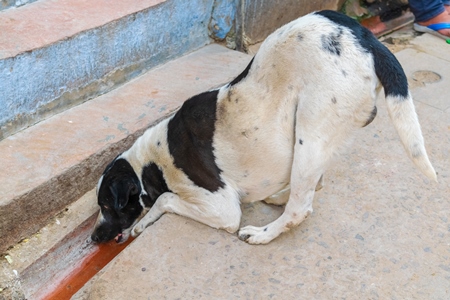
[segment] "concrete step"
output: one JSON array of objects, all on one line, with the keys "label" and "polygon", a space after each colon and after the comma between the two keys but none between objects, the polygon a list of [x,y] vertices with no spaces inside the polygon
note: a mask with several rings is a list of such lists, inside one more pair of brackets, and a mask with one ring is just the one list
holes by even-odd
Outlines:
[{"label": "concrete step", "polygon": [[190,1],[174,0],[144,0],[140,1],[128,0],[114,1],[102,0],[96,1],[80,0],[41,0],[18,8],[12,8],[0,11],[0,140],[43,119],[109,91],[149,69],[210,43],[208,25],[211,17],[214,0],[194,0]]},{"label": "concrete step", "polygon": [[[373,123],[358,132],[352,147],[336,159],[335,163],[325,174],[325,187],[315,195],[313,214],[299,226],[264,246],[251,246],[239,240],[236,236],[172,214],[165,215],[141,234],[71,299],[243,299],[332,299],[336,298],[363,299],[450,299],[450,257],[449,253],[450,207],[448,203],[450,192],[450,117],[449,86],[447,81],[438,78],[450,78],[450,63],[448,58],[441,58],[432,53],[447,53],[447,45],[441,40],[427,35],[416,39],[396,55],[404,67],[411,84],[412,91],[430,157],[438,173],[438,183],[429,182],[413,165],[406,155],[389,118],[383,97],[378,100],[378,114]],[[275,219],[282,212],[280,208],[257,203],[243,206],[243,220],[241,224],[262,226]],[[417,51],[431,44],[432,48],[425,52]]]},{"label": "concrete step", "polygon": [[94,187],[106,164],[122,151],[130,146],[133,142],[149,125],[166,116],[190,96],[226,82],[239,74],[249,61],[250,56],[213,44],[157,68],[104,95],[54,116],[36,125],[0,141],[1,164],[4,171],[0,173],[0,230],[2,238],[0,242],[0,253],[4,252],[8,247],[36,232],[53,216]]},{"label": "concrete step", "polygon": [[0,2],[0,11],[3,10],[10,8],[18,7],[34,2],[38,0],[4,0]]},{"label": "concrete step", "polygon": [[[0,299],[45,299],[52,295],[64,279],[68,277],[78,269],[83,267],[92,255],[99,251],[99,247],[89,242],[89,236],[96,218],[97,206],[95,202],[95,191],[92,190],[49,220],[47,225],[42,227],[39,232],[30,236],[7,251],[0,262]],[[112,245],[108,245],[109,249],[115,251]]]}]

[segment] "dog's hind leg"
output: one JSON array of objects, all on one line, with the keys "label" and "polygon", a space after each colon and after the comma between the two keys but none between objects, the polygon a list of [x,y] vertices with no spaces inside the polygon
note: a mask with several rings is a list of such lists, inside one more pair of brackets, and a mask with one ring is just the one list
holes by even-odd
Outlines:
[{"label": "dog's hind leg", "polygon": [[[269,224],[261,227],[247,226],[239,230],[238,238],[252,244],[266,244],[282,233],[298,225],[307,218],[312,211],[312,203],[316,187],[319,183],[320,188],[321,177],[330,157],[333,152],[332,145],[322,142],[328,138],[325,136],[318,137],[313,134],[307,135],[308,130],[302,130],[302,136],[297,131],[297,135],[302,137],[301,142],[297,143],[294,148],[294,159],[291,173],[290,192],[289,199],[286,205],[284,213],[276,220]],[[314,133],[314,130],[309,131]]]},{"label": "dog's hind leg", "polygon": [[[288,186],[288,187],[265,199],[263,201],[268,204],[281,206],[286,204],[288,202],[290,193],[290,186]],[[321,176],[315,187],[315,191],[320,191],[323,187],[323,175],[321,175]]]},{"label": "dog's hind leg", "polygon": [[323,176],[322,174],[319,180],[316,185],[315,190],[316,191],[318,191],[322,189],[324,184]]},{"label": "dog's hind leg", "polygon": [[270,196],[263,200],[264,202],[268,204],[281,206],[286,204],[289,198],[290,190],[290,186],[289,186],[284,189],[278,192],[271,196]]},{"label": "dog's hind leg", "polygon": [[241,216],[241,212],[239,200],[237,194],[234,198],[230,195],[226,196],[219,193],[209,193],[199,200],[198,199],[187,201],[179,197],[177,194],[166,192],[160,196],[147,214],[133,227],[132,236],[135,237],[141,233],[147,227],[151,225],[161,217],[165,213],[173,213],[190,218],[214,228],[223,229],[231,233],[236,232],[239,227]]}]

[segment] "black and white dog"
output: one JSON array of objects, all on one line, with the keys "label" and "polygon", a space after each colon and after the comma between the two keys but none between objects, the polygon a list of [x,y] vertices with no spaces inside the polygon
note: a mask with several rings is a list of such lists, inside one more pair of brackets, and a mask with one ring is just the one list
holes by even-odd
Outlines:
[{"label": "black and white dog", "polygon": [[[376,115],[375,101],[379,90],[383,87],[391,119],[410,158],[425,175],[436,181],[436,174],[427,156],[421,131],[405,75],[398,61],[369,31],[347,16],[331,11],[320,11],[300,18],[278,29],[265,40],[259,51],[244,71],[233,81],[217,89],[205,92],[188,99],[177,112],[145,132],[130,149],[121,154],[108,165],[98,184],[98,204],[102,208],[91,240],[102,242],[115,238],[117,242],[124,242],[130,235],[136,236],[168,211],[188,217],[215,228],[220,228],[232,233],[238,231],[239,238],[251,244],[266,244],[284,232],[300,224],[312,211],[312,202],[316,186],[321,187],[322,176],[331,158],[343,148],[354,131],[369,124]],[[241,204],[260,200],[280,205],[285,204],[285,211],[278,219],[262,227],[247,226],[240,229]]]}]

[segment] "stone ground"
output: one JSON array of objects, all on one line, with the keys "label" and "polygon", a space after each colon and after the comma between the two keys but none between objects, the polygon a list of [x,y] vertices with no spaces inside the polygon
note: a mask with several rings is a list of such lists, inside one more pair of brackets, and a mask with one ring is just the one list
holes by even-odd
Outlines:
[{"label": "stone ground", "polygon": [[[373,123],[358,132],[353,144],[346,153],[336,158],[334,164],[325,174],[325,187],[315,195],[313,215],[297,228],[281,236],[267,245],[259,246],[249,245],[239,240],[236,235],[226,233],[173,214],[167,214],[136,239],[72,299],[353,299],[450,299],[450,92],[450,45],[430,35],[415,36],[410,30],[396,32],[387,41],[402,64],[409,79],[430,158],[438,174],[439,183],[429,182],[408,159],[388,117],[383,97],[378,101],[378,114]],[[280,215],[283,208],[258,203],[243,206],[244,217],[241,224],[264,225]]]}]

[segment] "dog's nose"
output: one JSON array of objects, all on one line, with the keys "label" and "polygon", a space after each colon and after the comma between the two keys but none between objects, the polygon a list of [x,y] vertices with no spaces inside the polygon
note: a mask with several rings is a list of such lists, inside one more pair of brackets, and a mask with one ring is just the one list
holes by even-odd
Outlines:
[{"label": "dog's nose", "polygon": [[92,234],[91,236],[91,240],[95,242],[99,242],[100,240],[100,239],[96,234]]}]

